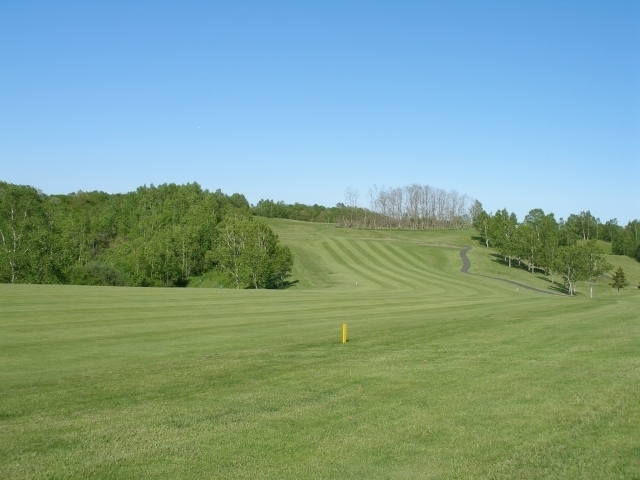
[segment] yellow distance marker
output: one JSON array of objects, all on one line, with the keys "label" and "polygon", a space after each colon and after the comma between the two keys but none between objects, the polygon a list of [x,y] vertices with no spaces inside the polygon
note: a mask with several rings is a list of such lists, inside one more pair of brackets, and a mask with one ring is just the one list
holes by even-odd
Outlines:
[{"label": "yellow distance marker", "polygon": [[343,324],[342,327],[342,343],[347,343],[348,339],[347,330],[347,324]]}]

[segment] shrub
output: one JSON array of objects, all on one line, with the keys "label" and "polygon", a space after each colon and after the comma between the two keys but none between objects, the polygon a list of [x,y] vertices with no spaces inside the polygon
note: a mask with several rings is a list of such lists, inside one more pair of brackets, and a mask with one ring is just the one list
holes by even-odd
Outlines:
[{"label": "shrub", "polygon": [[80,285],[111,286],[121,286],[125,285],[124,275],[117,269],[111,265],[97,262],[90,262],[86,264],[76,264],[72,269],[70,276],[70,283]]}]

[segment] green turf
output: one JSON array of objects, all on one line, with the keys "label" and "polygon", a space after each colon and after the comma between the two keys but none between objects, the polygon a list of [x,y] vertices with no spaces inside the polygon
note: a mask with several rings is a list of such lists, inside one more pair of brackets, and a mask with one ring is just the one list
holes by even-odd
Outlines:
[{"label": "green turf", "polygon": [[[597,240],[596,243],[599,248],[603,251],[603,253],[610,255],[612,254],[612,245],[610,242],[606,242],[601,240]],[[578,245],[582,245],[587,243],[587,241],[583,240],[578,240]]]},{"label": "green turf", "polygon": [[[20,285],[0,285],[0,478],[640,478],[640,291],[634,287],[617,294],[605,284],[596,288],[596,298],[543,295],[488,278],[460,273],[459,246],[472,243],[471,232],[386,232],[342,229],[324,225],[272,220],[268,221],[295,254],[294,287],[281,292],[210,288],[162,289]],[[542,276],[502,265],[485,249],[474,243],[471,272],[501,276],[546,289],[550,283]],[[640,263],[620,257],[609,258],[624,267],[630,280],[640,281]],[[340,344],[341,323],[349,323],[350,343]]]}]

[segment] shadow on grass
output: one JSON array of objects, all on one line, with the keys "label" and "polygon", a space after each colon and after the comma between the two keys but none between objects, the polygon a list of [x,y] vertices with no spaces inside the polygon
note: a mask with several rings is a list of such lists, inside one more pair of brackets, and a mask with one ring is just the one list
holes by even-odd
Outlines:
[{"label": "shadow on grass", "polygon": [[486,244],[483,238],[477,235],[476,236],[472,236],[471,239],[477,242],[481,246],[486,248]]},{"label": "shadow on grass", "polygon": [[[285,281],[280,284],[272,286],[265,288],[261,288],[259,289],[278,290],[285,290],[290,288],[299,283],[299,280],[296,280],[292,281]],[[246,290],[254,290],[255,286],[249,285],[243,288]]]},{"label": "shadow on grass", "polygon": [[292,287],[299,283],[299,280],[295,280],[293,281],[286,281],[277,289],[287,289]]},{"label": "shadow on grass", "polygon": [[[549,289],[568,296],[568,287],[564,284],[558,283],[555,278],[553,280],[547,276],[542,277],[537,277],[544,281],[549,283]],[[577,292],[574,296],[579,294]]]},{"label": "shadow on grass", "polygon": [[[559,284],[555,282],[553,282],[549,287],[549,289],[568,296],[568,288],[564,285]],[[581,293],[577,292],[573,295],[576,296],[581,295],[579,294]],[[550,279],[549,282],[551,282]]]},{"label": "shadow on grass", "polygon": [[[522,270],[529,272],[529,268],[526,263],[513,258],[511,260],[511,266],[509,267],[509,262],[502,255],[495,253],[491,254],[492,258],[493,256],[493,261],[501,265],[506,266],[510,268],[514,268]],[[544,274],[544,271],[536,267],[534,270],[534,273]]]},{"label": "shadow on grass", "polygon": [[[566,285],[560,284],[548,277],[543,270],[535,267],[533,275],[537,278],[550,284],[546,287],[549,291],[564,295],[568,295],[568,290]],[[508,268],[514,268],[520,270],[530,273],[528,266],[522,261],[518,266],[518,260],[512,259],[510,267],[507,259],[506,261],[502,255],[493,253],[490,257],[493,257],[492,261]],[[581,295],[578,291],[574,296]],[[534,289],[540,291],[540,289]]]}]

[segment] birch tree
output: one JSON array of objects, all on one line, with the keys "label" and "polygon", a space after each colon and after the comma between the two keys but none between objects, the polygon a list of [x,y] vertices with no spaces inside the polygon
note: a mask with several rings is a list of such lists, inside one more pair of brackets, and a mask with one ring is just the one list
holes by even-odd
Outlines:
[{"label": "birch tree", "polygon": [[256,289],[283,286],[286,278],[290,275],[293,262],[293,257],[288,247],[280,245],[277,235],[262,221],[254,221],[250,218],[237,215],[228,215],[219,226],[215,247],[210,254],[210,259],[221,269],[229,275],[237,289],[250,286]]},{"label": "birch tree", "polygon": [[596,283],[599,281],[603,274],[611,270],[613,266],[605,260],[602,250],[596,245],[595,241],[589,241],[587,244],[581,247],[584,253],[585,275],[589,282],[590,294],[590,298],[593,298],[593,289]]},{"label": "birch tree", "polygon": [[568,287],[568,292],[570,296],[575,295],[575,286],[577,281],[586,279],[586,275],[585,256],[583,255],[579,246],[573,245],[571,246],[561,247],[556,261],[557,265],[556,269],[565,281],[565,282]]},{"label": "birch tree", "polygon": [[490,229],[491,219],[489,215],[483,210],[478,214],[477,214],[473,221],[473,225],[480,234],[484,240],[487,249],[490,245],[490,235],[489,231]]},{"label": "birch tree", "polygon": [[211,257],[223,271],[227,272],[237,289],[239,289],[243,283],[244,279],[244,258],[246,239],[247,234],[246,229],[246,221],[244,221],[236,215],[230,215],[225,218],[223,222],[218,226],[215,244]]},{"label": "birch tree", "polygon": [[45,210],[43,195],[31,187],[12,185],[0,182],[0,275],[3,281],[14,283],[28,281],[33,281],[37,282],[40,277],[43,282],[52,281],[51,262],[51,256],[53,252],[50,221]]}]

